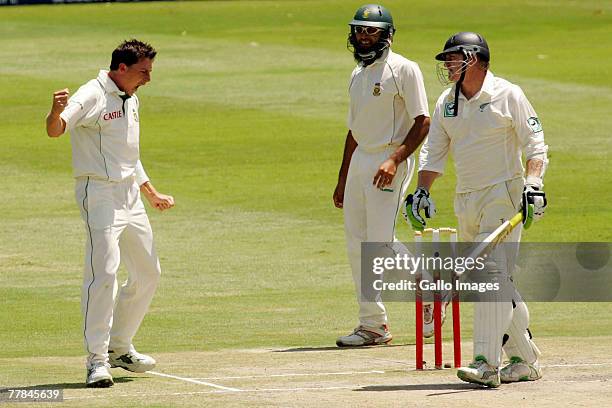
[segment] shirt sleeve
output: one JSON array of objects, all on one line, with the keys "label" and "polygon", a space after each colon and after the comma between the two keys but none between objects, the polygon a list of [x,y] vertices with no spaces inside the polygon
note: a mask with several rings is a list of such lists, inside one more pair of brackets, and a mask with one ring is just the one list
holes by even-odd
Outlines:
[{"label": "shirt sleeve", "polygon": [[69,99],[68,104],[60,116],[66,124],[66,130],[71,130],[77,127],[82,126],[86,127],[94,124],[97,117],[96,111],[97,103],[97,94],[92,88],[87,85],[84,85]]},{"label": "shirt sleeve", "polygon": [[417,63],[411,62],[403,65],[402,64],[400,80],[400,95],[404,99],[407,111],[412,119],[422,115],[429,117],[429,111],[427,97],[422,73]]},{"label": "shirt sleeve", "polygon": [[145,183],[150,180],[144,169],[144,168],[140,160],[138,160],[135,169],[135,178],[138,185],[138,186],[142,186]]},{"label": "shirt sleeve", "polygon": [[357,68],[356,68],[352,71],[351,76],[348,87],[349,101],[347,119],[347,129],[351,129],[353,121],[352,108],[350,97],[351,88],[356,74]]},{"label": "shirt sleeve", "polygon": [[442,96],[438,101],[432,118],[428,135],[420,151],[419,160],[419,171],[426,170],[443,174],[448,156],[450,143],[450,139],[443,127],[440,119],[442,102]]},{"label": "shirt sleeve", "polygon": [[527,160],[534,159],[540,159],[546,162],[548,147],[545,143],[544,138],[544,134],[541,123],[535,111],[523,92],[520,87],[516,86],[510,99],[509,107],[512,117],[512,125],[519,139],[524,154]]}]

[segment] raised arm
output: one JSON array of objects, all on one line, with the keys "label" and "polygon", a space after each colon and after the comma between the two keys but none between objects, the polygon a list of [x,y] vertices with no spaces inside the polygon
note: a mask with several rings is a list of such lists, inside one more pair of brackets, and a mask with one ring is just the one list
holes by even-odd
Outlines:
[{"label": "raised arm", "polygon": [[46,130],[49,137],[59,137],[65,132],[66,126],[66,122],[59,116],[64,110],[68,103],[69,94],[69,90],[66,88],[55,92],[54,91],[52,106],[46,118]]}]

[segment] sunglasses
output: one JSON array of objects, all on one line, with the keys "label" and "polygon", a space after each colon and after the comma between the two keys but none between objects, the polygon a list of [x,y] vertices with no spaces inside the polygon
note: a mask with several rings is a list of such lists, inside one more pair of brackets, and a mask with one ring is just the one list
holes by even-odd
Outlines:
[{"label": "sunglasses", "polygon": [[356,33],[361,34],[374,35],[382,31],[384,31],[380,28],[367,26],[355,26],[354,28]]}]

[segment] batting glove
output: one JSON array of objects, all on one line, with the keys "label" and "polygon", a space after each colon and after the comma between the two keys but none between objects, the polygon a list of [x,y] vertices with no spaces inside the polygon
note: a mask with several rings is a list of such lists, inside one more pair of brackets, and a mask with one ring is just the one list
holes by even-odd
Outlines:
[{"label": "batting glove", "polygon": [[426,224],[425,219],[419,214],[420,210],[424,210],[425,218],[433,218],[436,212],[435,205],[429,194],[428,190],[422,187],[418,187],[414,194],[409,194],[406,199],[403,206],[402,213],[406,221],[411,225],[414,230],[421,231],[425,228]]},{"label": "batting glove", "polygon": [[522,206],[521,210],[523,215],[523,223],[524,229],[528,229],[532,225],[533,221],[539,221],[544,215],[545,209],[547,205],[547,201],[545,193],[535,186],[531,185],[525,185],[522,197]]}]

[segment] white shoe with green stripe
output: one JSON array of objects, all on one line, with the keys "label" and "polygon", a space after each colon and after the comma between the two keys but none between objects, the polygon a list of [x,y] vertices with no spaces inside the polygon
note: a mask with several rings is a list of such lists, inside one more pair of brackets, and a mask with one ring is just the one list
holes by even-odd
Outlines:
[{"label": "white shoe with green stripe", "polygon": [[542,372],[538,362],[531,364],[527,363],[519,357],[513,356],[505,367],[502,368],[500,374],[501,382],[505,383],[525,381],[534,381],[540,379],[542,376]]},{"label": "white shoe with green stripe", "polygon": [[484,385],[488,387],[495,388],[499,387],[501,382],[500,379],[500,373],[499,368],[489,365],[485,357],[481,355],[477,355],[472,363],[467,367],[458,368],[457,375],[461,380],[472,383]]}]

